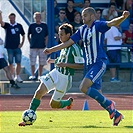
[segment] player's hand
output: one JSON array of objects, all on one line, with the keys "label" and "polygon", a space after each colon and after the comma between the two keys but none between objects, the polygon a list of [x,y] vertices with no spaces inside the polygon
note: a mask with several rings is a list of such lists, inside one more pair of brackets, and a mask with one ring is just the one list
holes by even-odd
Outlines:
[{"label": "player's hand", "polygon": [[18,47],[19,48],[21,48],[23,45],[23,43],[20,43]]},{"label": "player's hand", "polygon": [[124,11],[122,15],[123,16],[126,18],[130,15],[129,11]]},{"label": "player's hand", "polygon": [[61,67],[66,67],[66,63],[60,62],[56,64],[56,66]]},{"label": "player's hand", "polygon": [[54,63],[56,61],[53,59],[49,58],[47,61],[47,63]]},{"label": "player's hand", "polygon": [[49,48],[45,48],[43,52],[45,54],[51,54],[52,52],[53,51]]}]

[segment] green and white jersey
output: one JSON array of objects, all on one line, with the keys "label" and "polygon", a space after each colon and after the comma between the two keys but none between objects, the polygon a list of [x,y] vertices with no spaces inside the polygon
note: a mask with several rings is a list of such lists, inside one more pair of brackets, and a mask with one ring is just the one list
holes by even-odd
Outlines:
[{"label": "green and white jersey", "polygon": [[78,63],[82,64],[84,63],[83,52],[79,45],[77,44],[73,44],[73,45],[67,48],[61,50],[60,55],[55,61],[55,65],[56,69],[57,70],[63,74],[66,75],[74,75],[75,70],[73,68],[63,67],[58,67],[57,68],[56,63],[60,62],[67,63]]}]

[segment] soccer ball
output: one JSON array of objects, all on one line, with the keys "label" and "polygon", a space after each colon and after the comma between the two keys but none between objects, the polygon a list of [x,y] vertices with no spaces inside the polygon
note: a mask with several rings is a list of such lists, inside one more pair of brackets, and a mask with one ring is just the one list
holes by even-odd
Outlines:
[{"label": "soccer ball", "polygon": [[22,118],[24,122],[28,125],[29,124],[30,125],[34,123],[37,117],[34,111],[30,109],[26,110],[25,110],[22,115]]}]

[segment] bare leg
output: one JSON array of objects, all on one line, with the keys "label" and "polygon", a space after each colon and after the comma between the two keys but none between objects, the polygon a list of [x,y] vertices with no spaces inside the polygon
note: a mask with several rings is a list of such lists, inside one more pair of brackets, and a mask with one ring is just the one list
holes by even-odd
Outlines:
[{"label": "bare leg", "polygon": [[80,89],[83,93],[87,94],[86,93],[88,89],[88,87],[89,89],[92,84],[93,84],[91,80],[86,78],[84,78],[81,83],[80,85]]},{"label": "bare leg", "polygon": [[30,107],[29,108],[35,111],[36,111],[36,110],[40,104],[41,100],[42,97],[47,93],[47,89],[45,85],[42,83],[41,82],[37,89],[34,95],[30,104]]},{"label": "bare leg", "polygon": [[16,75],[19,75],[21,70],[21,64],[17,63],[16,70]]},{"label": "bare leg", "polygon": [[40,100],[41,100],[42,97],[47,93],[47,89],[45,85],[42,83],[41,82],[37,89],[34,95],[34,98]]},{"label": "bare leg", "polygon": [[50,105],[52,108],[60,108],[61,104],[60,101],[56,101],[52,99],[51,98]]},{"label": "bare leg", "polygon": [[12,88],[13,87],[17,89],[21,88],[16,84],[18,83],[15,83],[14,79],[13,79],[11,74],[10,71],[9,66],[7,66],[3,68],[5,72],[6,76],[10,82]]},{"label": "bare leg", "polygon": [[[37,89],[32,100],[30,104],[30,107],[29,108],[35,111],[36,111],[36,110],[40,104],[40,101],[43,95],[45,95],[47,93],[47,89],[45,85],[42,83],[41,82]],[[29,125],[24,122],[21,122],[17,125],[22,126],[24,126]],[[28,124],[31,125],[33,124]]]},{"label": "bare leg", "polygon": [[10,71],[11,75],[12,75],[16,74],[14,72],[14,68],[13,64],[9,64]]},{"label": "bare leg", "polygon": [[3,68],[5,72],[6,76],[8,79],[9,80],[15,80],[13,79],[12,78],[9,67],[7,66]]},{"label": "bare leg", "polygon": [[111,78],[115,78],[116,74],[116,68],[110,68]]},{"label": "bare leg", "polygon": [[35,69],[35,65],[31,65],[31,71],[33,77],[34,75]]},{"label": "bare leg", "polygon": [[43,65],[39,65],[38,77],[39,76],[43,75],[42,74],[43,69]]}]

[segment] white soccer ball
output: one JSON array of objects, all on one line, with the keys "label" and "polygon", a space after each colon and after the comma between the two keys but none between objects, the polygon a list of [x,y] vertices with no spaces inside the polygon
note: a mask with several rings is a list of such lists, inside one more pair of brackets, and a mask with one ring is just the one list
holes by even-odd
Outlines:
[{"label": "white soccer ball", "polygon": [[25,110],[22,115],[22,117],[23,121],[27,124],[33,124],[35,121],[37,117],[35,112],[33,110],[29,109],[27,110]]}]

